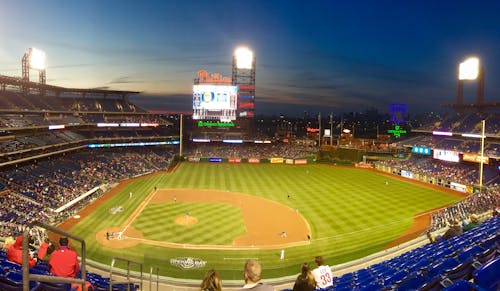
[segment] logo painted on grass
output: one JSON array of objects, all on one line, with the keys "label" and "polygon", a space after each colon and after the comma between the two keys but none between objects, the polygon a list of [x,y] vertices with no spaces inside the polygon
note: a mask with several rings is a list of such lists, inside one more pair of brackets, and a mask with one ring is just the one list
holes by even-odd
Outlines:
[{"label": "logo painted on grass", "polygon": [[116,206],[118,207],[114,207],[109,210],[110,213],[114,215],[115,214],[123,211],[124,210],[122,206]]},{"label": "logo painted on grass", "polygon": [[174,258],[170,259],[170,261],[171,265],[184,269],[195,269],[202,268],[206,265],[206,261],[203,260],[198,258],[184,257],[182,258]]}]

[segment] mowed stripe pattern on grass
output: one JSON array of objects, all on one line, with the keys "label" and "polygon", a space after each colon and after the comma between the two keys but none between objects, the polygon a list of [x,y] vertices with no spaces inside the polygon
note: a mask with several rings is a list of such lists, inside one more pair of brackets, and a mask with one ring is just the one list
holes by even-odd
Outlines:
[{"label": "mowed stripe pattern on grass", "polygon": [[[178,243],[195,244],[205,244],[209,241],[214,245],[231,245],[234,238],[244,234],[244,227],[240,209],[231,205],[219,203],[215,204],[202,203],[174,202],[167,202],[158,204],[149,204],[137,218],[132,225],[135,229],[142,231],[145,239]],[[196,224],[190,225],[182,225],[175,222],[177,218],[181,221],[184,220],[197,219]]]},{"label": "mowed stripe pattern on grass", "polygon": [[[73,233],[87,238],[88,256],[108,264],[112,256],[125,256],[152,264],[161,264],[163,273],[176,277],[199,278],[204,270],[185,272],[169,265],[169,257],[188,256],[202,258],[211,263],[206,265],[220,270],[226,278],[240,277],[242,260],[222,260],[226,257],[235,258],[258,257],[267,268],[266,277],[284,276],[297,273],[300,263],[311,260],[318,254],[323,255],[330,265],[361,257],[379,250],[406,230],[412,223],[415,214],[457,201],[457,197],[364,170],[315,164],[300,166],[261,164],[257,165],[239,164],[182,163],[177,171],[152,177],[130,184],[119,194],[72,229]],[[179,188],[208,189],[244,193],[270,199],[300,211],[310,224],[313,238],[311,245],[286,249],[286,261],[279,261],[279,250],[231,251],[220,251],[171,249],[142,245],[129,249],[115,250],[98,246],[95,240],[95,233],[98,229],[120,225],[155,186],[166,189]],[[205,240],[202,244],[227,243],[231,241],[229,237],[220,239],[213,232],[214,221],[205,226],[192,228]],[[168,238],[158,230],[147,234],[172,242],[178,238]],[[123,204],[124,211],[115,215],[109,215],[109,208]],[[148,224],[149,220],[164,225],[153,217],[146,219],[136,220],[137,224]],[[202,203],[189,206],[190,213],[207,206]],[[224,221],[234,221],[238,215],[228,212]],[[151,205],[144,210],[146,215],[157,210]],[[133,191],[134,197],[129,200],[128,191]]]}]

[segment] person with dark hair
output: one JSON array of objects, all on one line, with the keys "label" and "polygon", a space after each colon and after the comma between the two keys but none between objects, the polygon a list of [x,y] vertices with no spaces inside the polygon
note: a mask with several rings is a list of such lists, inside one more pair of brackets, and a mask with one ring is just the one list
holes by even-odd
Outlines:
[{"label": "person with dark hair", "polygon": [[[12,262],[19,264],[22,264],[22,254],[23,250],[22,247],[23,239],[22,235],[19,235],[16,239],[15,243],[8,248],[7,251],[7,259]],[[28,261],[29,267],[33,267],[36,265],[37,259],[38,258],[33,258],[31,254],[28,254]]]},{"label": "person with dark hair", "polygon": [[320,256],[316,256],[315,258],[315,262],[317,266],[312,272],[313,275],[316,282],[316,288],[318,289],[322,289],[326,288],[334,286],[333,285],[333,277],[331,269],[328,265],[324,265],[324,261],[322,257]]},{"label": "person with dark hair", "polygon": [[448,230],[441,236],[439,235],[435,237],[432,236],[430,232],[427,232],[427,235],[431,243],[433,243],[459,235],[463,233],[463,230],[458,219],[452,219]]},{"label": "person with dark hair", "polygon": [[43,242],[40,245],[38,250],[38,254],[37,255],[38,259],[43,260],[45,256],[47,253],[48,247],[52,244],[49,239],[50,238],[45,238]]},{"label": "person with dark hair", "polygon": [[301,274],[298,275],[295,282],[293,287],[293,291],[311,291],[315,289],[316,287],[316,282],[310,270],[309,266],[310,265],[306,262],[302,264],[301,269]]},{"label": "person with dark hair", "polygon": [[60,237],[59,242],[60,248],[52,253],[51,257],[49,261],[50,272],[56,276],[74,278],[76,277],[76,275],[80,268],[76,252],[68,248],[69,241],[67,237]]},{"label": "person with dark hair", "polygon": [[251,291],[249,290],[256,291],[274,291],[274,287],[270,285],[261,283],[261,276],[262,268],[259,262],[253,259],[246,260],[244,267],[244,276],[245,284],[240,291]]},{"label": "person with dark hair", "polygon": [[222,289],[222,282],[219,276],[218,272],[213,269],[207,271],[201,283],[200,287],[200,291],[221,291]]}]

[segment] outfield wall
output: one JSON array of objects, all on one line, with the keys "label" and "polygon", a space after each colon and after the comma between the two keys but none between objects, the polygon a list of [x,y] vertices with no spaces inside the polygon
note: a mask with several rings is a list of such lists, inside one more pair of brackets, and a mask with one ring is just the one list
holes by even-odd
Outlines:
[{"label": "outfield wall", "polygon": [[477,189],[472,185],[461,184],[445,179],[426,174],[415,172],[397,167],[393,167],[386,165],[375,163],[374,166],[377,170],[406,178],[423,182],[447,188],[460,192],[469,194],[474,193]]}]

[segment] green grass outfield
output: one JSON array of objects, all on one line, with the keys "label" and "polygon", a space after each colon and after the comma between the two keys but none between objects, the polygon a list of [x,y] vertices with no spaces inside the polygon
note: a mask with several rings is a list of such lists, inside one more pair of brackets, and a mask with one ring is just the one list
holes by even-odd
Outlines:
[{"label": "green grass outfield", "polygon": [[[71,229],[72,233],[85,238],[87,245],[87,257],[109,265],[113,256],[129,258],[136,261],[144,262],[144,269],[148,272],[151,265],[160,266],[160,273],[168,277],[200,279],[208,268],[216,268],[224,280],[241,280],[244,261],[248,258],[258,258],[264,266],[263,278],[281,277],[299,273],[301,262],[307,261],[311,262],[316,255],[322,255],[330,266],[359,258],[378,251],[407,230],[413,223],[413,215],[454,202],[460,198],[441,192],[374,173],[367,170],[314,164],[301,166],[265,164],[236,164],[182,163],[175,172],[156,175],[132,183]],[[102,246],[96,242],[95,233],[100,229],[121,225],[152,190],[155,185],[160,189],[182,188],[228,190],[263,197],[299,210],[310,225],[313,238],[310,245],[286,248],[286,260],[279,261],[279,250],[201,250],[162,248],[143,244],[125,249],[113,249]],[[154,240],[200,244],[230,244],[233,238],[242,234],[245,230],[239,210],[223,204],[191,203],[177,203],[175,211],[185,213],[188,209],[193,216],[201,217],[205,222],[176,230],[165,214],[173,210],[173,201],[160,204],[148,205],[131,226],[143,232],[145,237]],[[205,268],[194,270],[183,270],[170,265],[170,258],[187,257],[199,258],[207,262]],[[120,205],[124,207],[124,211],[111,216],[109,209]],[[130,190],[134,193],[133,199],[128,199]]]}]

